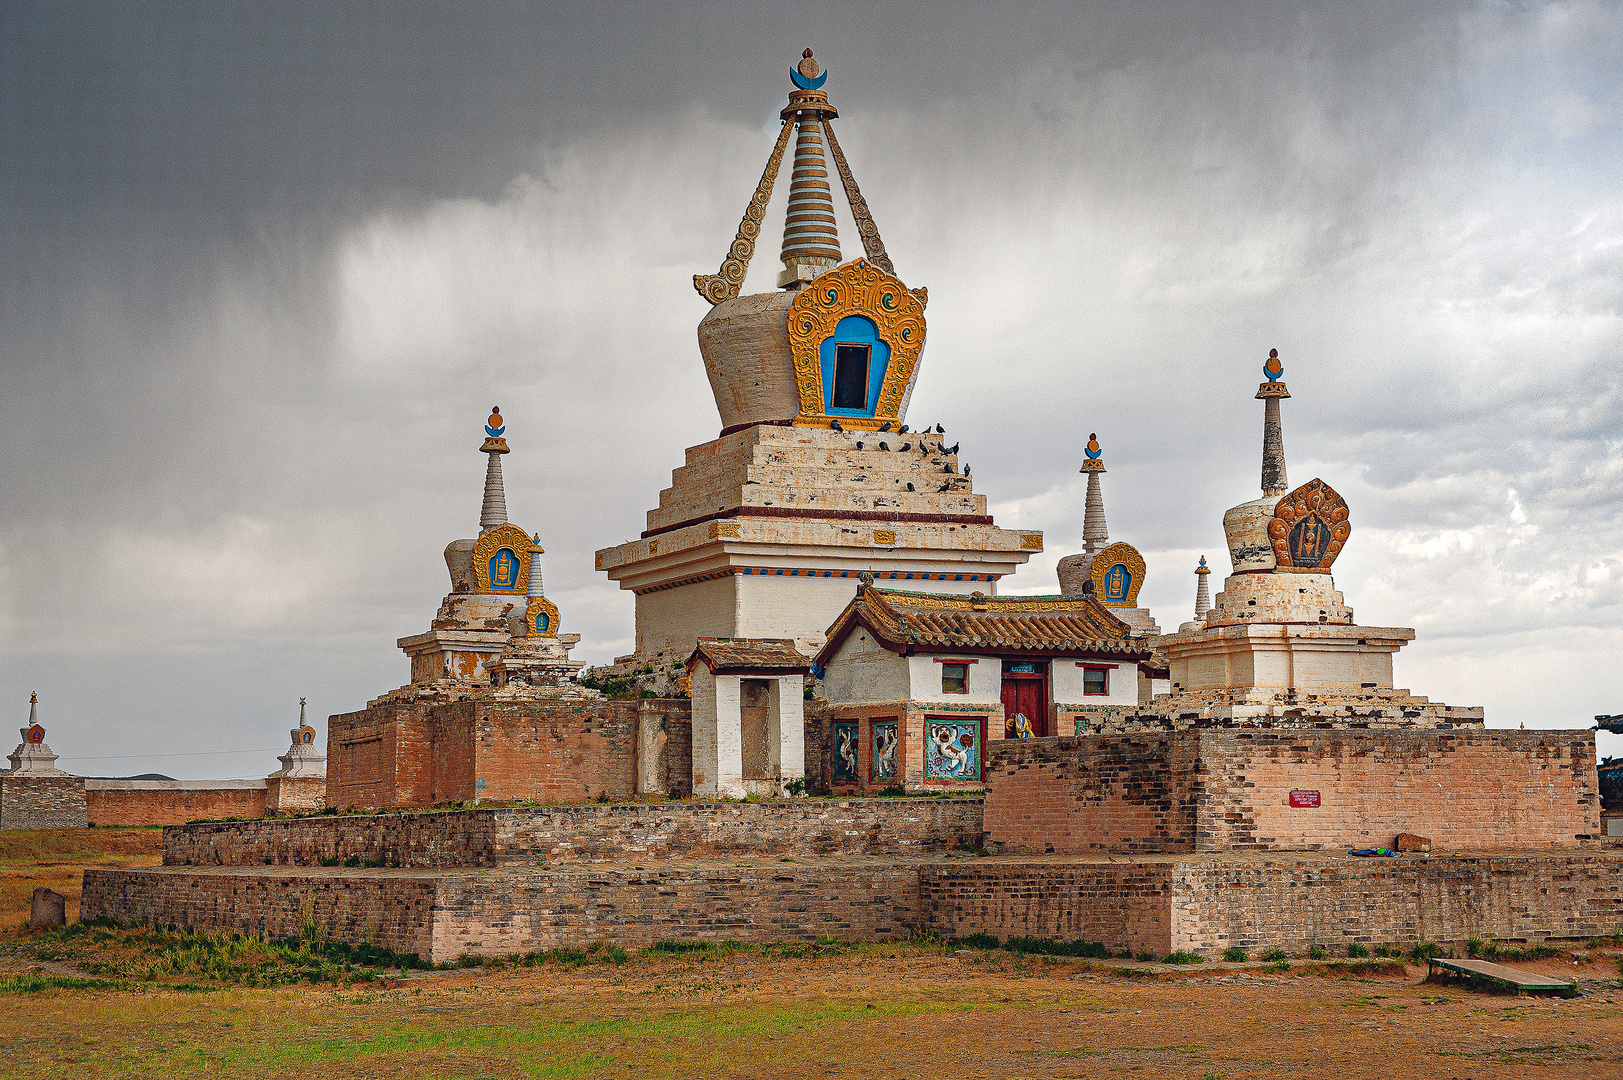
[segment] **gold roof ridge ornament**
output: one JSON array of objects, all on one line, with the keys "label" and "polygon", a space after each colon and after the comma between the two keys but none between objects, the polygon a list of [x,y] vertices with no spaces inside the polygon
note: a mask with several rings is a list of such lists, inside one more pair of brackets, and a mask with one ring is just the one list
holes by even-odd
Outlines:
[{"label": "gold roof ridge ornament", "polygon": [[[779,287],[798,288],[807,281],[806,274],[838,264],[839,255],[822,154],[822,135],[826,139],[860,235],[866,260],[894,278],[895,271],[866,202],[829,124],[838,115],[822,88],[828,77],[806,48],[798,65],[789,72],[796,88],[780,115],[783,125],[758,185],[743,215],[734,240],[716,275],[694,275],[694,288],[714,306],[739,296],[792,130],[800,129],[794,190],[785,230],[784,257],[786,267]],[[922,288],[912,291],[923,306],[927,293]],[[796,194],[802,194],[805,207],[797,203]]]}]

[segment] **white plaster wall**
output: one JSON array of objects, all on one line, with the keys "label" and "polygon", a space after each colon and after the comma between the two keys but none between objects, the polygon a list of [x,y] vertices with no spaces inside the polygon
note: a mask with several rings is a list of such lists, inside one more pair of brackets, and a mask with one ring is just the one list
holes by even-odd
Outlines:
[{"label": "white plaster wall", "polygon": [[736,578],[719,578],[682,587],[639,595],[636,601],[637,648],[639,653],[646,654],[673,649],[687,653],[699,637],[734,637],[746,635],[736,629],[737,615]]},{"label": "white plaster wall", "polygon": [[[826,632],[857,594],[856,577],[790,576],[787,572],[783,575],[741,574],[732,579],[737,587],[737,630],[720,632],[725,635],[754,638],[791,638],[806,651],[814,651],[826,641]],[[992,594],[991,582],[912,581],[877,581],[881,587],[923,592],[967,595],[976,590]],[[685,590],[675,589],[668,592],[679,593]]]},{"label": "white plaster wall", "polygon": [[804,677],[799,675],[776,678],[773,685],[771,717],[774,728],[771,734],[775,755],[774,772],[785,781],[805,776],[804,726]]},{"label": "white plaster wall", "polygon": [[1103,664],[1114,663],[1118,665],[1107,674],[1107,695],[1085,695],[1084,690],[1084,668],[1077,666],[1079,662],[1071,657],[1052,660],[1050,674],[1053,700],[1058,703],[1072,703],[1092,705],[1136,705],[1139,700],[1137,664],[1105,660],[1082,662]]},{"label": "white plaster wall", "polygon": [[841,704],[899,701],[910,697],[909,659],[897,655],[875,643],[865,629],[860,628],[849,635],[826,665],[822,683],[824,694],[832,703]]},{"label": "white plaster wall", "polygon": [[[1001,660],[994,657],[964,657],[942,652],[942,654],[917,654],[907,658],[911,692],[908,696],[915,700],[963,703],[995,703],[1001,700]],[[937,662],[937,658],[968,661],[965,694],[947,694],[942,692],[941,677],[942,663]]]},{"label": "white plaster wall", "polygon": [[[742,678],[736,675],[715,675],[714,679],[715,687],[715,728],[716,778],[714,796],[727,798],[741,798],[747,793],[742,774],[741,686]],[[699,793],[695,784],[695,794]]]}]

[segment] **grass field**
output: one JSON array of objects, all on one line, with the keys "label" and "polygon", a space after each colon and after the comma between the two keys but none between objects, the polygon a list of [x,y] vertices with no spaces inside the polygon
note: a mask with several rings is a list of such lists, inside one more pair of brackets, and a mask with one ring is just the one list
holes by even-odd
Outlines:
[{"label": "grass field", "polygon": [[67,918],[73,922],[78,916],[83,870],[88,867],[129,867],[158,865],[161,861],[161,826],[137,828],[110,828],[0,832],[0,926],[10,927],[28,918],[30,898],[35,888],[45,885],[67,897]]}]

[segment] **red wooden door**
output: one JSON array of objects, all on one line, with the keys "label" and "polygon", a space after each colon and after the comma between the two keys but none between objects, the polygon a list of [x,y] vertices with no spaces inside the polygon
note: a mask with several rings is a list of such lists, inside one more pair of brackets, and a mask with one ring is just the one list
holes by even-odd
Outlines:
[{"label": "red wooden door", "polygon": [[1022,714],[1029,723],[1031,732],[1035,736],[1045,736],[1049,734],[1046,682],[1046,676],[1042,674],[1027,674],[1004,672],[1002,679],[1002,699],[1005,716],[1005,737],[1018,737],[1016,716]]}]

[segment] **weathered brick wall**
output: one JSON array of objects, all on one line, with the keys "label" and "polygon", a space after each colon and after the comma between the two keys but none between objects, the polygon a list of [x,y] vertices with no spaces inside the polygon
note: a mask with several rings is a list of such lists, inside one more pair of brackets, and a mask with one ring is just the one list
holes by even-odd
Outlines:
[{"label": "weathered brick wall", "polygon": [[324,777],[291,777],[273,776],[267,778],[265,810],[267,814],[289,814],[318,812],[326,806],[326,782]]},{"label": "weathered brick wall", "polygon": [[1197,768],[1198,737],[1195,733],[1149,732],[1139,734],[1057,737],[1023,740],[994,740],[988,744],[986,811],[987,848],[1013,854],[1056,854],[1189,852],[1195,850],[1196,801],[1201,793]]},{"label": "weathered brick wall", "polygon": [[1459,944],[1471,938],[1538,943],[1547,938],[1585,939],[1623,929],[1623,854],[1566,852],[1558,855],[1489,855],[1399,859],[1207,858],[1180,862],[1173,873],[1174,947],[1214,955],[1233,945],[1251,950],[1278,947],[1297,954],[1317,944],[1342,954],[1347,944],[1411,944],[1420,940]]},{"label": "weathered brick wall", "polygon": [[854,941],[906,937],[916,922],[918,879],[914,866],[877,861],[743,867],[695,865],[585,872],[560,869],[513,869],[482,873],[431,871],[335,871],[150,869],[87,870],[81,910],[85,919],[107,916],[134,923],[183,925],[210,932],[297,937],[308,918],[332,940],[376,943],[441,963],[466,954],[493,955],[602,942],[642,948],[662,939],[767,942],[825,937]]},{"label": "weathered brick wall", "polygon": [[1128,949],[1164,955],[1171,950],[1172,928],[1171,904],[1174,859],[1104,863],[1062,863],[1024,859],[974,859],[920,867],[920,925],[946,936],[964,936],[975,933],[1100,942],[1115,950]]},{"label": "weathered brick wall", "polygon": [[472,725],[475,754],[475,787],[479,798],[492,801],[531,799],[542,801],[583,802],[596,798],[625,799],[634,796],[639,701],[562,702],[556,701],[541,706],[482,704]]},{"label": "weathered brick wall", "polygon": [[[1466,728],[1401,731],[1201,731],[1200,753],[1207,798],[1201,810],[1199,850],[1357,848],[1391,845],[1399,831],[1429,836],[1435,851],[1537,845],[1570,845],[1601,835],[1593,731],[1533,731]],[[1318,791],[1318,807],[1289,806],[1291,790]]]},{"label": "weathered brick wall", "polygon": [[352,871],[345,874],[294,871],[198,870],[151,868],[142,871],[86,869],[80,911],[84,921],[104,916],[138,924],[187,926],[214,933],[299,938],[308,917],[328,939],[356,944],[368,942],[427,958],[431,950],[437,883],[432,875],[379,871]]},{"label": "weathered brick wall", "polygon": [[89,823],[100,826],[171,825],[199,819],[260,818],[266,813],[267,782],[263,780],[224,781],[141,781],[84,780]]},{"label": "weathered brick wall", "polygon": [[[1390,846],[1399,831],[1429,836],[1437,850],[1466,850],[1521,845],[1572,845],[1601,836],[1592,732],[1424,729],[1411,731],[1334,729],[1330,730],[1202,730],[990,742],[986,820],[989,848],[1006,853],[1060,854],[1339,849]],[[1313,792],[1318,806],[1291,806],[1291,791]]]},{"label": "weathered brick wall", "polygon": [[202,866],[317,865],[321,859],[357,858],[391,867],[440,868],[491,866],[507,862],[636,861],[794,855],[805,856],[908,855],[940,851],[980,840],[983,807],[979,799],[879,799],[871,800],[795,800],[772,803],[710,803],[598,804],[202,824],[165,828],[165,864]]},{"label": "weathered brick wall", "polygon": [[17,830],[83,828],[87,823],[85,781],[80,777],[64,775],[8,776],[0,772],[0,830]]},{"label": "weathered brick wall", "polygon": [[766,943],[827,937],[848,942],[906,938],[917,921],[918,875],[913,865],[866,859],[860,863],[774,864],[763,867],[680,865],[602,870],[536,869],[447,875],[441,881],[432,952],[438,960],[469,954],[496,954],[605,942],[629,948],[645,947],[663,939]]},{"label": "weathered brick wall", "polygon": [[[357,713],[335,715],[329,720],[328,802],[337,809],[429,807],[454,802],[529,800],[575,802],[599,798],[624,799],[636,794],[639,708],[651,703],[640,701],[503,700],[483,691],[471,691],[468,701],[379,704]],[[669,792],[680,796],[691,792],[691,705],[683,699],[653,701],[667,719],[664,772]]]}]

